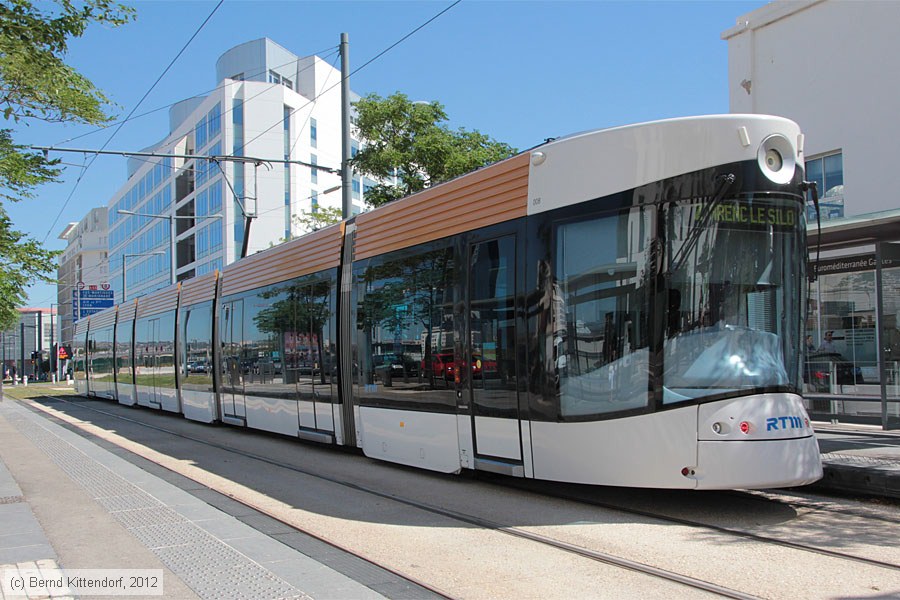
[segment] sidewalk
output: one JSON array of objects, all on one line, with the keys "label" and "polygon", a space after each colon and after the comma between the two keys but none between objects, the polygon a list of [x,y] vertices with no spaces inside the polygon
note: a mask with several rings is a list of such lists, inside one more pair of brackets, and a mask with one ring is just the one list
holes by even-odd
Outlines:
[{"label": "sidewalk", "polygon": [[874,426],[838,423],[812,422],[818,438],[822,458],[824,473],[823,479],[812,486],[813,488],[895,499],[900,499],[900,431],[886,431]]},{"label": "sidewalk", "polygon": [[[106,570],[135,569],[160,571],[166,598],[384,598],[372,589],[260,531],[220,509],[33,412],[16,401],[0,401],[0,524],[0,577],[8,577],[22,569],[97,569]],[[37,597],[66,598],[66,593],[48,594]],[[2,598],[23,598],[6,590]]]}]

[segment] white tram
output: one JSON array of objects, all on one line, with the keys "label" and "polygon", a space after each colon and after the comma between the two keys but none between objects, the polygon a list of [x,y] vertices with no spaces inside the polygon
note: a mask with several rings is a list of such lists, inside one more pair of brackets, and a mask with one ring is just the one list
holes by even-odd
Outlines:
[{"label": "white tram", "polygon": [[603,485],[697,489],[758,488],[807,484],[822,476],[818,447],[800,396],[806,240],[802,164],[803,136],[794,122],[766,115],[727,115],[667,120],[586,133],[564,138],[232,264],[222,272],[192,279],[77,323],[76,384],[79,392],[174,412],[199,421],[228,423],[326,443],[359,447],[369,457],[450,473],[473,469],[531,478]]}]

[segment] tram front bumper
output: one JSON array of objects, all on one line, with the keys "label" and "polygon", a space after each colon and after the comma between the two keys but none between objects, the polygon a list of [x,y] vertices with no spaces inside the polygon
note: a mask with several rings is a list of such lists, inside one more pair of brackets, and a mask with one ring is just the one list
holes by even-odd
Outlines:
[{"label": "tram front bumper", "polygon": [[696,489],[704,490],[725,489],[756,489],[800,486],[810,484],[822,478],[823,473],[820,453],[816,439],[812,434],[801,438],[742,441],[698,441],[698,465],[693,474],[698,483]]}]

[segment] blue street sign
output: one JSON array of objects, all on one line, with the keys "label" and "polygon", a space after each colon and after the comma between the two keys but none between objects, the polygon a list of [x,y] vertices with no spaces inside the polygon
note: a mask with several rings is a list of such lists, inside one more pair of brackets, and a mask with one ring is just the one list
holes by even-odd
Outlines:
[{"label": "blue street sign", "polygon": [[80,290],[73,290],[73,324],[81,319],[111,307],[115,306],[114,294],[114,290],[98,290],[82,289]]}]

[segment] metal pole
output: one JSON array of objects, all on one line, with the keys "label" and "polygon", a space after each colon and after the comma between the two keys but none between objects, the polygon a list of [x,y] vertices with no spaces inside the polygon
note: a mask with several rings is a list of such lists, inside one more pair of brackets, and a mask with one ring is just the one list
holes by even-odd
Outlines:
[{"label": "metal pole", "polygon": [[887,408],[887,377],[888,371],[886,363],[886,354],[883,341],[884,317],[883,304],[884,300],[883,293],[884,280],[882,267],[883,253],[883,243],[876,243],[875,289],[876,293],[876,323],[875,332],[880,385],[882,430],[889,430]]},{"label": "metal pole", "polygon": [[42,318],[42,313],[40,309],[37,313],[36,342],[37,361],[35,365],[35,378],[38,379],[39,375],[43,373],[42,362],[42,343],[43,339]]},{"label": "metal pole", "polygon": [[171,263],[171,279],[170,283],[172,284],[176,283],[176,271],[177,267],[176,254],[176,243],[175,239],[176,231],[176,220],[174,215],[169,215],[168,217],[170,224],[170,241]]},{"label": "metal pole", "polygon": [[23,321],[20,324],[20,349],[21,369],[19,372],[19,377],[25,377],[25,329],[24,316],[22,316]]},{"label": "metal pole", "polygon": [[346,221],[351,215],[351,180],[352,174],[350,165],[351,153],[350,118],[350,91],[349,80],[350,76],[349,61],[349,39],[347,33],[342,33],[340,47],[342,80],[341,84],[342,106],[342,160],[341,164],[342,206],[342,218]]},{"label": "metal pole", "polygon": [[55,356],[57,353],[54,344],[54,335],[53,312],[53,303],[51,303],[50,310],[50,336],[49,359],[49,366],[50,380],[55,382]]}]

